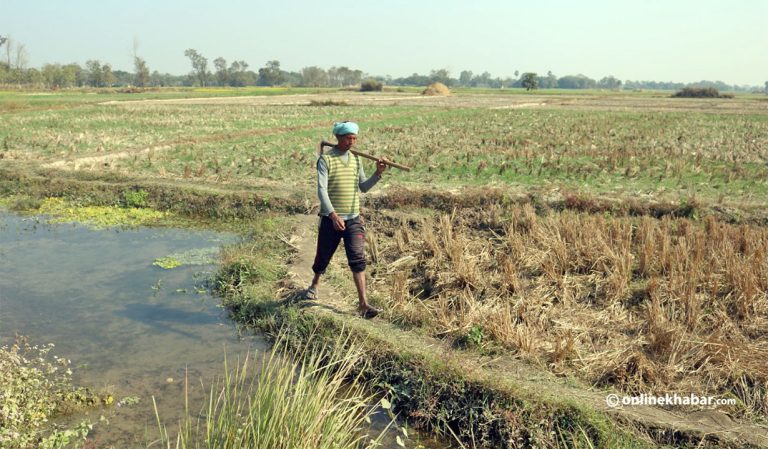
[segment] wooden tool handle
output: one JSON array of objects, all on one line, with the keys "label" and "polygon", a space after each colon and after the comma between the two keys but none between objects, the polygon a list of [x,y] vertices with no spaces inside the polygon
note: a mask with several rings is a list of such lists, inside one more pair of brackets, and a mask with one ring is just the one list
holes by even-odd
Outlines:
[{"label": "wooden tool handle", "polygon": [[[376,161],[377,161],[381,158],[356,150],[349,149],[350,152],[356,155]],[[412,169],[405,165],[399,164],[385,159],[384,162],[387,165],[406,171],[410,171]],[[321,148],[327,146],[333,147],[334,145],[326,141],[321,141]]]}]

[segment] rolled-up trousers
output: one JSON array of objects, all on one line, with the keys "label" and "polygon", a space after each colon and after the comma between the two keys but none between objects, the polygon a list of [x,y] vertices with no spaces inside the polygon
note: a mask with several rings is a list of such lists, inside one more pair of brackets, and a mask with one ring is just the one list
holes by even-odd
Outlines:
[{"label": "rolled-up trousers", "polygon": [[312,268],[314,273],[323,275],[341,240],[344,240],[344,246],[349,266],[352,272],[364,272],[366,265],[364,248],[365,240],[365,230],[363,225],[359,216],[349,220],[345,220],[346,227],[344,231],[338,231],[334,229],[333,222],[328,216],[321,217],[317,245],[316,256]]}]

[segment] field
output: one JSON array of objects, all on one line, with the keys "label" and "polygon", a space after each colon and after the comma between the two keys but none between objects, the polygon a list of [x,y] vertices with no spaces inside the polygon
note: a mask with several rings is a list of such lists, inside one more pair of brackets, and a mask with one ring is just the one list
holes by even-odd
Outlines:
[{"label": "field", "polygon": [[[109,202],[108,184],[149,191],[148,206],[184,210],[185,204],[172,205],[157,192],[193,190],[198,212],[206,205],[205,195],[239,195],[226,210],[207,215],[246,218],[256,210],[279,215],[316,212],[314,161],[319,140],[328,139],[333,121],[354,120],[361,125],[358,148],[414,167],[411,172],[390,171],[363,204],[369,232],[370,294],[385,309],[384,319],[403,329],[439,339],[457,349],[514,360],[592,389],[627,394],[693,394],[736,399],[735,404],[718,409],[742,423],[764,426],[768,417],[768,142],[768,99],[760,95],[711,100],[673,99],[665,92],[587,92],[460,91],[449,97],[421,97],[417,92],[393,91],[371,94],[325,90],[278,92],[254,89],[133,93],[0,93],[0,166],[6,179],[0,192],[21,208],[46,196],[61,196],[76,203]],[[343,261],[337,257],[335,271],[344,273]],[[347,279],[337,285],[341,289],[352,288]]]}]

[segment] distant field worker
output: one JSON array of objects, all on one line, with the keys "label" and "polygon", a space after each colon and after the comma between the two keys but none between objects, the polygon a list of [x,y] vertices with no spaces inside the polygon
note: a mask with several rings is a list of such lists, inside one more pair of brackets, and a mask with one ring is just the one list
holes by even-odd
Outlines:
[{"label": "distant field worker", "polygon": [[317,299],[319,280],[324,273],[342,238],[347,258],[357,290],[359,303],[358,310],[361,316],[367,319],[375,317],[379,311],[368,303],[366,293],[365,270],[366,266],[364,246],[365,242],[365,230],[360,217],[360,192],[367,192],[379,181],[387,166],[384,159],[378,159],[375,173],[367,180],[360,158],[349,151],[356,142],[359,126],[353,122],[340,122],[334,124],[332,131],[338,143],[324,153],[322,144],[320,149],[321,153],[317,161],[317,192],[320,203],[320,221],[316,255],[312,268],[314,273],[313,281],[305,293],[306,299]]}]

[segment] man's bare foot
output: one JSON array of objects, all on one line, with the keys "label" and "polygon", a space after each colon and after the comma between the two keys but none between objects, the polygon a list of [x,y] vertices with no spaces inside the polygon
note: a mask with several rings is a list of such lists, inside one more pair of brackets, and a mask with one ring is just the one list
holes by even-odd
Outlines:
[{"label": "man's bare foot", "polygon": [[375,317],[376,316],[380,313],[380,310],[372,306],[368,305],[368,306],[359,309],[360,314],[362,318],[366,319],[370,319]]}]

